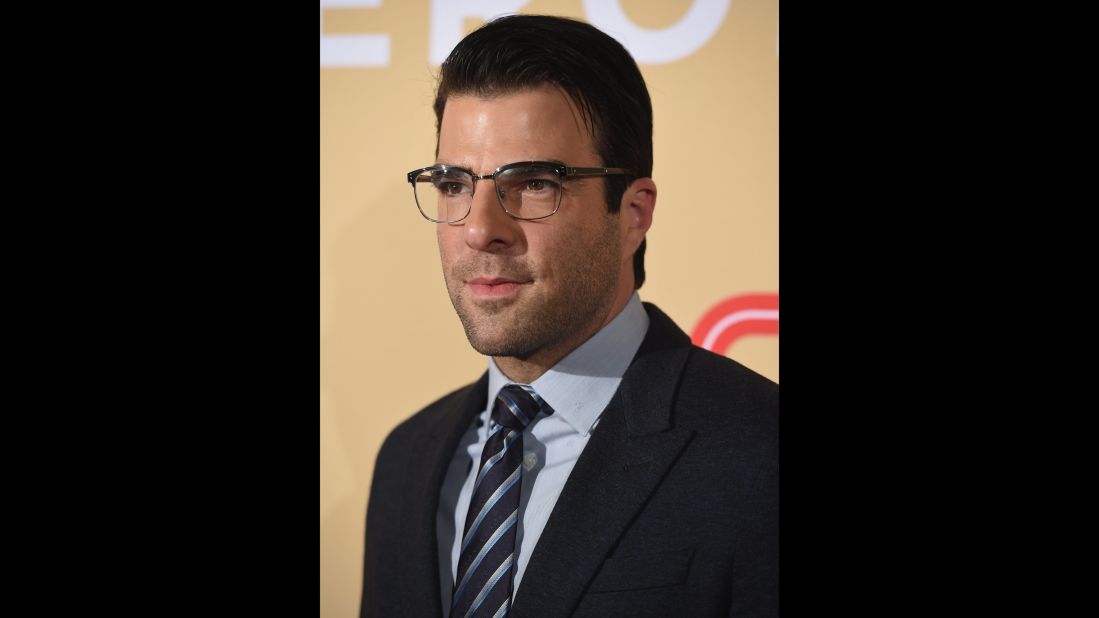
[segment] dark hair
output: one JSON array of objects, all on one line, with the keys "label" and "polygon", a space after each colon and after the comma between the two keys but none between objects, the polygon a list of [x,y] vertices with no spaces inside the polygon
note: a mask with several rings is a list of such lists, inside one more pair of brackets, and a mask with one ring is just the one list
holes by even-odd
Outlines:
[{"label": "dark hair", "polygon": [[[579,108],[591,132],[596,152],[604,166],[622,167],[635,171],[635,177],[610,176],[603,178],[608,211],[617,213],[622,196],[632,179],[650,177],[652,173],[652,114],[651,101],[643,78],[633,58],[619,42],[588,23],[560,17],[536,15],[510,15],[487,23],[461,40],[441,66],[434,107],[438,137],[447,98],[451,95],[469,94],[488,97],[550,85],[562,89]],[[640,288],[645,279],[644,264],[645,239],[634,254],[635,288]]]}]

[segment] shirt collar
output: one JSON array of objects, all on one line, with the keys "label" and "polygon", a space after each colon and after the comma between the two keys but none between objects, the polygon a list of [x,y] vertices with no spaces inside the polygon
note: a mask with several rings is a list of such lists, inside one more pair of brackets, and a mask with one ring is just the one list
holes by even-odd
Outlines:
[{"label": "shirt collar", "polygon": [[[562,418],[580,435],[588,434],[620,385],[622,377],[640,346],[648,330],[649,318],[635,290],[626,305],[612,321],[529,385],[553,408],[555,416]],[[499,370],[493,359],[488,357],[488,398],[486,407],[490,410],[500,389],[512,382]]]}]

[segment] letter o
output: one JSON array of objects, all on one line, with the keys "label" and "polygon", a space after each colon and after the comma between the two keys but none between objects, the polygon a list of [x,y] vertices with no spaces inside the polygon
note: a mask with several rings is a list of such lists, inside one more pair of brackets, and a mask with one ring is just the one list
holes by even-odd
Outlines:
[{"label": "letter o", "polygon": [[710,40],[721,26],[731,4],[731,0],[695,0],[682,19],[671,26],[660,30],[651,30],[639,27],[624,13],[619,0],[582,0],[586,16],[591,24],[603,30],[623,44],[638,63],[661,64],[673,62],[689,56]]}]

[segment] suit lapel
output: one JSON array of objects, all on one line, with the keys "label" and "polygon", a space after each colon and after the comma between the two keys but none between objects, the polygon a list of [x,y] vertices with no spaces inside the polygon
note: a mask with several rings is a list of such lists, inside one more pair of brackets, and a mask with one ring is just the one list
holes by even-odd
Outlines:
[{"label": "suit lapel", "polygon": [[646,304],[650,317],[650,331],[571,473],[531,557],[511,611],[514,616],[569,616],[613,547],[690,440],[694,432],[672,428],[671,415],[676,387],[691,349],[689,338],[657,308]]},{"label": "suit lapel", "polygon": [[448,465],[461,438],[476,414],[483,410],[487,395],[487,372],[480,380],[455,396],[452,404],[442,407],[431,421],[421,443],[412,445],[415,450],[408,458],[405,480],[406,493],[403,502],[401,516],[408,532],[402,539],[402,550],[398,557],[404,616],[441,616],[438,544],[436,529],[436,515],[439,504],[439,493]]}]

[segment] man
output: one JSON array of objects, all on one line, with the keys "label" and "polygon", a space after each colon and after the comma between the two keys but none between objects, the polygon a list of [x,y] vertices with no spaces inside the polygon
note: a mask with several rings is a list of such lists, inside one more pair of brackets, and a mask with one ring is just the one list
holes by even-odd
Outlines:
[{"label": "man", "polygon": [[644,281],[643,256],[657,196],[652,170],[652,110],[644,80],[628,52],[610,37],[583,22],[544,16],[510,16],[490,22],[461,41],[442,66],[435,104],[438,142],[436,164],[409,173],[417,208],[436,228],[446,287],[472,347],[487,356],[488,370],[478,381],[438,400],[394,429],[378,455],[367,518],[362,616],[656,616],[777,615],[777,385],[733,361],[692,346],[688,337],[654,305],[642,304],[636,291]]}]

